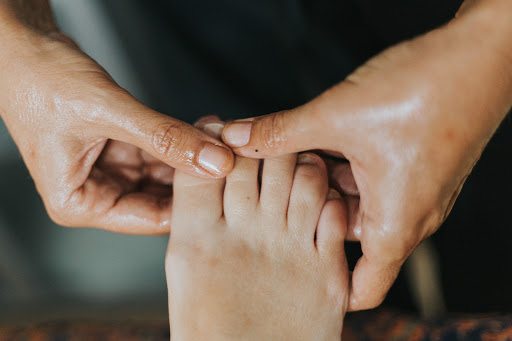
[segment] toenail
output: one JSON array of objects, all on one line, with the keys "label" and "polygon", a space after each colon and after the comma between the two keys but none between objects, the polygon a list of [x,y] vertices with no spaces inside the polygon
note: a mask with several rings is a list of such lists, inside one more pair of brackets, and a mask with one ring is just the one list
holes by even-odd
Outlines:
[{"label": "toenail", "polygon": [[198,121],[197,120],[194,124],[195,127],[201,128],[205,125],[211,123],[223,123],[218,116],[214,115],[211,115],[200,118]]},{"label": "toenail", "polygon": [[327,200],[333,200],[340,199],[342,198],[339,192],[336,190],[332,188],[330,188],[327,196]]},{"label": "toenail", "polygon": [[198,161],[201,167],[210,173],[217,175],[221,174],[224,169],[229,161],[230,153],[224,148],[208,143],[206,144],[199,154]]},{"label": "toenail", "polygon": [[310,154],[306,153],[307,154],[300,154],[297,159],[297,164],[309,164],[314,165],[318,164],[318,159],[314,154]]},{"label": "toenail", "polygon": [[222,132],[224,128],[224,124],[218,123],[208,123],[203,126],[203,131],[207,133],[209,135],[215,138],[220,139]]},{"label": "toenail", "polygon": [[236,122],[230,124],[224,132],[224,141],[228,144],[233,147],[242,147],[248,144],[250,139],[252,124],[252,122]]}]

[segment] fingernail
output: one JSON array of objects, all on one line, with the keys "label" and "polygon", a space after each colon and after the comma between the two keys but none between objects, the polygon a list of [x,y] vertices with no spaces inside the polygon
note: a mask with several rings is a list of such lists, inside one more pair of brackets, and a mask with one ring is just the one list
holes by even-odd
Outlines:
[{"label": "fingernail", "polygon": [[224,124],[218,123],[208,123],[203,126],[203,131],[207,133],[209,135],[215,138],[220,139],[222,132],[224,128]]},{"label": "fingernail", "polygon": [[209,172],[217,175],[221,174],[227,163],[229,159],[229,152],[224,148],[208,143],[206,144],[199,154],[198,161],[202,168]]},{"label": "fingernail", "polygon": [[331,200],[340,199],[342,198],[339,192],[336,190],[332,188],[330,188],[327,196],[327,200]]},{"label": "fingernail", "polygon": [[317,157],[313,154],[306,153],[304,154],[300,154],[297,159],[297,164],[310,164],[314,165],[318,164],[318,157]]},{"label": "fingernail", "polygon": [[236,147],[241,147],[246,145],[249,143],[251,132],[252,122],[236,122],[230,124],[224,132],[224,138],[225,142],[231,146]]}]

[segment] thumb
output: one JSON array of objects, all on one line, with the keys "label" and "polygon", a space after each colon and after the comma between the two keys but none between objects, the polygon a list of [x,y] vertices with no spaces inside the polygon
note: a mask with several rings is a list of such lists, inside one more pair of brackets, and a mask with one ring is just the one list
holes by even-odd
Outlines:
[{"label": "thumb", "polygon": [[358,261],[352,275],[349,299],[349,311],[356,311],[370,309],[377,307],[383,302],[388,292],[398,276],[402,263],[388,262],[380,262],[363,255]]},{"label": "thumb", "polygon": [[119,115],[115,121],[108,137],[135,145],[170,166],[190,174],[206,178],[220,178],[225,176],[233,169],[234,157],[230,148],[216,139],[186,123],[159,113],[141,105],[141,110],[134,112],[133,107],[129,114],[125,113]]},{"label": "thumb", "polygon": [[[371,219],[372,215],[363,212],[360,240],[363,254],[357,263],[353,271],[351,279],[351,286],[349,296],[349,311],[355,311],[375,308],[381,304],[395,281],[400,271],[402,265],[410,252],[413,248],[414,243],[405,238],[406,233],[400,233],[401,229],[389,225],[383,230],[381,221],[390,221],[382,218],[378,220]],[[398,219],[394,219],[397,225]]]},{"label": "thumb", "polygon": [[264,158],[315,149],[327,148],[323,143],[326,139],[322,137],[322,121],[319,114],[315,113],[308,104],[296,109],[284,111],[255,118],[235,121],[226,125],[222,135],[224,142],[230,146],[237,154],[254,158]]}]

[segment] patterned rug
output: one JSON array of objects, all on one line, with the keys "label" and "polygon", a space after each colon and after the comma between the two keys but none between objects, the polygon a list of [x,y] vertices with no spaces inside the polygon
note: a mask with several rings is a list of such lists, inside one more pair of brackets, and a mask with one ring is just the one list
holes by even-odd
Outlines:
[{"label": "patterned rug", "polygon": [[[459,317],[427,322],[393,312],[385,311],[354,313],[346,317],[343,341],[389,340],[396,341],[408,340],[413,341],[456,341],[460,340],[469,341],[475,340],[490,341],[512,340],[512,315],[495,314],[497,315]],[[0,341],[140,341],[160,341],[169,340],[169,334],[168,325],[164,323],[132,323],[128,322],[116,323],[78,322],[54,322],[27,327],[7,328],[0,328]]]}]

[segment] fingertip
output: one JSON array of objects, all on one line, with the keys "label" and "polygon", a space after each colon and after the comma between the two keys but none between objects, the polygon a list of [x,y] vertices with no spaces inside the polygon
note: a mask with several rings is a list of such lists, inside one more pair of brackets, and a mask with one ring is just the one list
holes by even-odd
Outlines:
[{"label": "fingertip", "polygon": [[355,268],[352,274],[349,295],[349,311],[357,311],[371,309],[378,307],[384,300],[389,290],[393,284],[400,270],[400,266],[397,267],[391,264],[377,264],[368,260],[364,253],[357,263]]},{"label": "fingertip", "polygon": [[234,164],[234,157],[233,153],[230,149],[214,144],[207,142],[199,153],[198,155],[197,162],[200,168],[213,178],[222,178],[226,176],[230,173],[233,168]]},{"label": "fingertip", "polygon": [[313,116],[310,116],[308,111],[300,107],[296,109],[283,111],[254,118],[234,121],[227,124],[223,132],[222,137],[223,141],[232,148],[237,155],[254,158],[265,158],[304,151],[318,149],[325,149],[323,144],[324,140],[318,136],[320,132],[323,136],[325,132],[318,129],[319,126]]},{"label": "fingertip", "polygon": [[[234,157],[233,153],[229,147],[225,147],[215,143],[206,143],[203,148],[199,153],[197,161],[201,168],[214,178],[222,178],[228,175],[234,166]],[[224,122],[220,120],[217,116],[206,116],[196,122],[194,126],[215,139],[220,139],[225,126]]]},{"label": "fingertip", "polygon": [[251,133],[253,121],[243,121],[234,121],[227,124],[222,133],[222,140],[229,146],[235,148],[239,148],[248,145],[251,137]]},{"label": "fingertip", "polygon": [[257,143],[261,141],[256,141],[252,138],[255,119],[251,118],[252,119],[245,119],[228,122],[223,129],[221,136],[222,141],[231,148],[234,154],[245,157],[258,159],[262,159],[276,156],[280,154],[271,153],[265,148],[259,147]]}]

